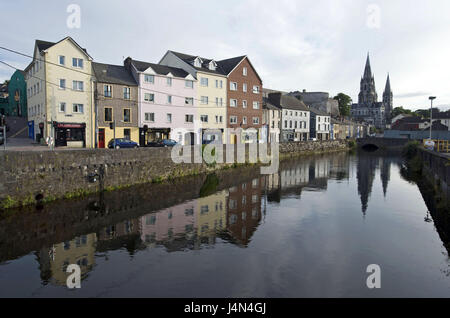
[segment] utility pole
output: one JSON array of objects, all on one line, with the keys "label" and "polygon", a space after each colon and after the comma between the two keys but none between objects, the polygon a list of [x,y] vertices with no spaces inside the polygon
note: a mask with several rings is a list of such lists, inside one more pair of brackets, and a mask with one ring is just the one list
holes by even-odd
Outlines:
[{"label": "utility pole", "polygon": [[431,101],[430,116],[430,142],[432,139],[432,112],[433,100],[437,98],[434,96],[430,96],[429,99]]},{"label": "utility pole", "polygon": [[114,142],[114,149],[116,149],[116,121],[114,118],[113,123],[113,133],[114,135],[113,134]]}]

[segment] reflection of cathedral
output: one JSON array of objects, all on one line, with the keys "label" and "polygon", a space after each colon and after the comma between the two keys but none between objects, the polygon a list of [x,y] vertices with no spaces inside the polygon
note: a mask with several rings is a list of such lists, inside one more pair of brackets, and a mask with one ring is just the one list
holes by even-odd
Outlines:
[{"label": "reflection of cathedral", "polygon": [[382,185],[383,191],[384,196],[386,196],[387,189],[390,178],[390,173],[391,163],[393,162],[391,157],[385,156],[381,157],[371,154],[361,152],[358,157],[357,170],[357,174],[358,192],[361,199],[362,211],[365,216],[368,206],[369,199],[372,191],[372,188],[376,173],[376,169],[380,166],[380,177]]},{"label": "reflection of cathedral", "polygon": [[357,174],[358,192],[361,199],[362,211],[365,216],[368,207],[368,203],[372,188],[375,176],[375,171],[378,165],[379,158],[373,155],[361,152],[358,157],[357,170]]}]

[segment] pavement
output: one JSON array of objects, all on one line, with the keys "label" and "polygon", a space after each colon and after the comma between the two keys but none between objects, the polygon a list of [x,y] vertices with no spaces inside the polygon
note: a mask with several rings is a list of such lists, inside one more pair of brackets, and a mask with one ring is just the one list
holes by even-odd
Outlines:
[{"label": "pavement", "polygon": [[[42,145],[31,139],[27,138],[7,138],[6,145],[6,151],[52,151],[51,147],[44,145]],[[62,147],[58,147],[53,149],[56,151],[79,150],[91,150],[86,148],[74,148]],[[5,150],[5,145],[0,145],[0,152]]]}]

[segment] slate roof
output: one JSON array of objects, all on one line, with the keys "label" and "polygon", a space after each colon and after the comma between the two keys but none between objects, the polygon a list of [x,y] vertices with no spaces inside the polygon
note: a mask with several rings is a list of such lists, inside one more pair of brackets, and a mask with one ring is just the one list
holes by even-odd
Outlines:
[{"label": "slate roof", "polygon": [[[182,60],[189,64],[197,70],[200,71],[209,73],[222,75],[226,75],[219,64],[217,60],[216,62],[217,66],[216,70],[211,70],[208,68],[209,64],[212,60],[213,59],[204,58],[200,56],[196,56],[178,52],[173,51],[169,51]],[[196,67],[193,65],[193,61],[198,57],[203,61],[202,66],[203,67]]]},{"label": "slate roof", "polygon": [[276,93],[271,93],[268,95],[268,99],[271,103],[279,108],[284,109],[296,110],[305,111],[310,111],[310,110],[303,102],[292,96],[286,95],[282,95],[280,91]]},{"label": "slate roof", "polygon": [[438,119],[449,119],[450,117],[450,111],[445,111],[447,112],[441,112],[437,114],[434,114],[433,112],[433,118]]},{"label": "slate roof", "polygon": [[[47,49],[64,40],[67,38],[71,38],[69,37],[65,37],[65,38],[57,42],[52,42],[40,40],[36,40],[35,43],[39,50],[40,51],[46,50]],[[81,48],[81,45],[80,47],[85,53],[89,55],[87,52],[88,51],[84,48]],[[76,43],[72,38],[71,39]],[[77,44],[79,47],[78,43]]]},{"label": "slate roof", "polygon": [[[432,126],[432,130],[437,131],[447,131],[448,129],[448,127],[440,122],[438,121],[433,121]],[[425,128],[421,130],[425,131],[429,130],[429,127]]]},{"label": "slate roof", "polygon": [[224,73],[225,74],[227,75],[247,56],[243,55],[245,56],[240,56],[228,59],[225,59],[217,62],[220,66]]},{"label": "slate roof", "polygon": [[264,97],[263,98],[263,109],[266,109],[280,111],[280,108],[275,105],[272,103],[271,102],[268,98]]},{"label": "slate roof", "polygon": [[330,116],[330,115],[322,111],[312,107],[311,107],[308,109],[312,112],[310,113],[313,113],[320,116]]},{"label": "slate roof", "polygon": [[162,75],[166,75],[170,73],[174,76],[184,78],[190,74],[182,69],[158,64],[145,62],[142,61],[132,60],[132,64],[135,66],[138,71],[143,72],[150,67],[158,74]]},{"label": "slate roof", "polygon": [[92,62],[92,67],[98,82],[116,84],[120,84],[132,86],[138,86],[132,75],[128,72],[124,66],[115,65]]}]

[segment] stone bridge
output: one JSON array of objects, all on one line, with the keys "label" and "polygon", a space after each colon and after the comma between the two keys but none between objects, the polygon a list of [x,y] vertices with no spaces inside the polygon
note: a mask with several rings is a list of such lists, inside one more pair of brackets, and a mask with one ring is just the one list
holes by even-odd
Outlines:
[{"label": "stone bridge", "polygon": [[373,149],[400,149],[404,147],[409,140],[410,139],[404,138],[394,138],[372,137],[367,137],[365,138],[361,138],[357,139],[357,141],[358,147],[368,149],[372,148]]}]

